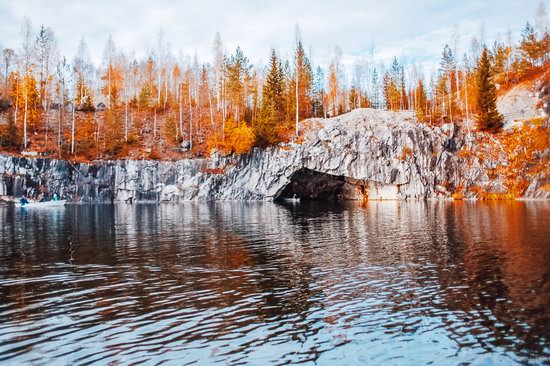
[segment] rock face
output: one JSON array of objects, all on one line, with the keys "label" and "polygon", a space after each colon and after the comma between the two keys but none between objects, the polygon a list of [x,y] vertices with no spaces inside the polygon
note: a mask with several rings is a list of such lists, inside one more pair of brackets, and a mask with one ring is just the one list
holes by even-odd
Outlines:
[{"label": "rock face", "polygon": [[499,111],[505,118],[505,130],[516,126],[521,125],[521,121],[529,119],[544,117],[546,116],[543,99],[543,93],[545,86],[540,81],[536,82],[518,85],[513,88],[497,99],[497,107]]},{"label": "rock face", "polygon": [[[461,153],[458,149],[473,142],[454,126],[432,127],[417,122],[411,113],[361,109],[335,118],[308,120],[301,124],[305,136],[301,144],[292,143],[266,149],[255,149],[252,153],[238,157],[222,157],[215,154],[209,159],[171,161],[103,161],[90,164],[73,164],[67,161],[49,159],[0,156],[0,195],[14,197],[25,195],[36,197],[44,193],[67,196],[76,201],[97,202],[125,201],[131,198],[138,201],[165,201],[176,202],[194,200],[272,200],[281,196],[288,197],[339,199],[401,199],[450,198],[453,193],[467,197],[475,197],[478,191],[501,193],[505,191],[504,178],[491,174],[491,169],[506,159],[504,154],[492,148],[481,158]],[[546,182],[531,182],[527,197],[550,198],[550,193],[540,189]]]}]

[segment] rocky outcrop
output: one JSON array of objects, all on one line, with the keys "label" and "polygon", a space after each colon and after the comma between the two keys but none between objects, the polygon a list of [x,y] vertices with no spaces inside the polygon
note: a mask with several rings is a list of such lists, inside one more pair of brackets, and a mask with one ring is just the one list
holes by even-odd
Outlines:
[{"label": "rocky outcrop", "polygon": [[[15,197],[25,195],[36,197],[43,193],[57,193],[77,201],[111,202],[132,199],[139,201],[165,201],[176,202],[194,200],[271,200],[281,196],[294,196],[318,198],[365,199],[403,199],[448,198],[452,196],[476,197],[481,192],[505,193],[504,178],[493,172],[496,165],[505,163],[506,157],[490,137],[483,137],[488,143],[474,147],[475,136],[465,134],[455,126],[431,127],[417,122],[413,113],[360,109],[333,119],[315,119],[302,122],[303,142],[285,144],[265,149],[256,149],[248,155],[223,157],[214,154],[208,159],[169,161],[104,161],[88,164],[49,159],[0,156],[0,195]],[[547,182],[531,182],[528,196],[550,199],[550,193],[541,189]],[[475,150],[476,154],[463,152]]]}]

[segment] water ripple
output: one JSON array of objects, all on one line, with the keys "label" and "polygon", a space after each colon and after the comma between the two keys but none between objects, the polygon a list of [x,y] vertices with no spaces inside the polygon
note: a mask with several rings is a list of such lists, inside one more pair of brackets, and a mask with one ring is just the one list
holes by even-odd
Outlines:
[{"label": "water ripple", "polygon": [[267,203],[232,203],[172,205],[71,206],[60,212],[20,211],[0,205],[0,364],[100,364],[195,365],[212,364],[244,365],[312,363],[321,364],[505,364],[516,363],[545,364],[550,358],[550,228],[541,218],[550,217],[550,204],[542,202],[496,203],[411,203],[383,202],[360,205],[304,204],[290,207]]}]

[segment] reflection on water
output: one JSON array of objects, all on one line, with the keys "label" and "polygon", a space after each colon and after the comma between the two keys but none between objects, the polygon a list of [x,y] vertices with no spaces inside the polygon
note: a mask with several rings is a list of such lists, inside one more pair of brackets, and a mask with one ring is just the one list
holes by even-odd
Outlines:
[{"label": "reflection on water", "polygon": [[0,363],[122,364],[285,364],[298,362],[324,364],[455,364],[460,362],[507,364],[519,362],[542,364],[550,361],[550,202],[512,202],[498,203],[372,202],[361,206],[314,204],[287,206],[270,203],[224,203],[173,205],[72,206],[50,211],[19,210],[0,205]]}]

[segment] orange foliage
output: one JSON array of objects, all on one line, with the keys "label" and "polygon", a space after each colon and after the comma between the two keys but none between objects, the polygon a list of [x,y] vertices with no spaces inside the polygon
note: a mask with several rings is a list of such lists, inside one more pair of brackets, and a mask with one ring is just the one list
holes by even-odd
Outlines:
[{"label": "orange foliage", "polygon": [[210,136],[207,141],[207,148],[209,152],[213,149],[229,154],[234,153],[241,154],[245,154],[251,151],[256,142],[256,136],[252,128],[243,123],[236,127],[234,120],[230,119],[226,122],[225,131],[225,137],[220,134],[222,133],[215,133]]}]

